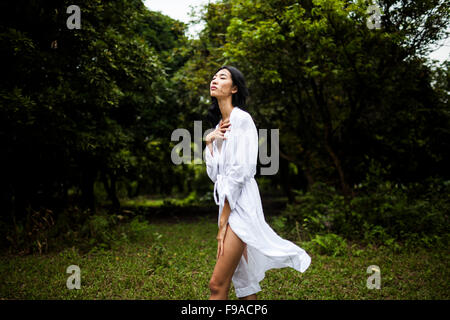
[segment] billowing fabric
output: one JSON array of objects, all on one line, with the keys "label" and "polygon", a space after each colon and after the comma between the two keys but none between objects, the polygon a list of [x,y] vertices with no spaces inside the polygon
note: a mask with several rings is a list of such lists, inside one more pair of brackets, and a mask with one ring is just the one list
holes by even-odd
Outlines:
[{"label": "billowing fabric", "polygon": [[212,144],[213,152],[212,155],[207,145],[204,150],[207,173],[214,184],[214,200],[219,207],[218,226],[226,197],[230,205],[231,210],[228,222],[232,230],[246,245],[248,261],[242,256],[232,278],[237,297],[244,297],[262,291],[259,282],[265,277],[265,273],[268,269],[290,267],[303,273],[309,266],[311,262],[311,258],[304,250],[293,243],[278,236],[265,220],[258,186],[255,179],[258,150],[258,136],[256,127],[250,114],[238,107],[234,107],[230,115],[231,130],[225,132],[226,139],[215,139]]}]

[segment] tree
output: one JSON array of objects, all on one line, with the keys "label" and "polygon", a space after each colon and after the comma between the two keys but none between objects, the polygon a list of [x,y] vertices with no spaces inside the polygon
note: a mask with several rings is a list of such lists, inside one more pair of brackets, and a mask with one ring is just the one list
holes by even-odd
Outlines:
[{"label": "tree", "polygon": [[139,33],[143,20],[148,13],[141,1],[87,1],[81,4],[81,30],[66,28],[66,9],[71,3],[67,1],[22,1],[2,3],[1,11],[9,13],[1,23],[0,31],[2,75],[0,79],[0,142],[4,153],[2,158],[0,187],[6,210],[20,219],[30,207],[67,205],[69,190],[81,190],[82,202],[85,207],[95,208],[94,181],[102,180],[114,205],[119,205],[116,193],[116,181],[137,172],[132,168],[139,163],[138,158],[148,151],[148,140],[167,134],[167,123],[155,121],[161,113],[168,112],[164,97],[171,95],[166,89],[167,75],[157,53]]},{"label": "tree", "polygon": [[[280,140],[281,156],[301,164],[306,175],[320,177],[327,180],[336,178],[344,194],[352,195],[351,185],[359,182],[366,172],[368,158],[393,165],[393,175],[397,178],[405,178],[417,169],[436,164],[433,159],[418,157],[425,151],[423,147],[429,137],[425,129],[431,119],[442,113],[434,102],[436,96],[430,85],[430,73],[417,55],[423,46],[438,39],[444,34],[439,27],[448,23],[449,5],[443,1],[430,1],[419,4],[412,1],[383,17],[383,24],[386,28],[371,30],[366,25],[368,4],[364,2],[329,0],[305,1],[261,1],[237,0],[232,2],[232,17],[228,29],[223,54],[229,62],[239,62],[250,79],[254,104],[261,120],[270,125],[277,124],[284,137]],[[421,20],[423,16],[428,16],[422,30],[397,30],[399,17]],[[416,155],[411,166],[405,166],[403,161],[407,156],[411,161],[411,151]],[[389,1],[381,3],[386,12],[398,2]],[[448,116],[434,123],[443,129],[448,123]],[[442,154],[442,150],[437,145],[434,154]],[[425,108],[427,113],[420,112]]]}]

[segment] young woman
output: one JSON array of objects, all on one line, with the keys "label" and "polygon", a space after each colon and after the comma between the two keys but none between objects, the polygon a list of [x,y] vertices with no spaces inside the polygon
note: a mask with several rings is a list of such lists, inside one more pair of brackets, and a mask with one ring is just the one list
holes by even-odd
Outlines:
[{"label": "young woman", "polygon": [[256,299],[256,293],[262,290],[258,284],[264,277],[267,270],[274,268],[291,267],[303,273],[309,266],[312,259],[304,250],[293,243],[280,237],[265,221],[258,186],[255,179],[258,150],[258,136],[256,127],[250,114],[243,109],[248,92],[243,74],[237,69],[230,66],[223,66],[215,73],[210,84],[210,93],[212,101],[208,116],[213,125],[217,124],[214,131],[206,136],[206,146],[204,152],[206,162],[207,174],[214,183],[214,198],[219,207],[217,261],[209,283],[210,299],[227,299],[232,280],[238,299]]}]

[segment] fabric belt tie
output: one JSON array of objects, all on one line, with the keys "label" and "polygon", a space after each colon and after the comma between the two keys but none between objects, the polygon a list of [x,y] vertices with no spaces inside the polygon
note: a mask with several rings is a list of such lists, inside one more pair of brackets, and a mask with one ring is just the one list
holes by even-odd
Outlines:
[{"label": "fabric belt tie", "polygon": [[214,188],[214,199],[216,204],[219,205],[220,205],[220,196],[218,199],[218,195],[217,197],[216,192],[219,191],[219,192],[223,190],[222,188],[223,188],[226,176],[225,176],[221,174],[217,174],[216,183],[215,181]]},{"label": "fabric belt tie", "polygon": [[[216,183],[215,181],[214,188],[214,199],[216,204],[219,205],[220,205],[220,196],[221,195],[217,196],[216,192],[220,193],[226,191],[222,188],[226,187],[226,178],[228,177],[222,174],[217,174]],[[255,180],[254,177],[250,177],[249,180]]]}]

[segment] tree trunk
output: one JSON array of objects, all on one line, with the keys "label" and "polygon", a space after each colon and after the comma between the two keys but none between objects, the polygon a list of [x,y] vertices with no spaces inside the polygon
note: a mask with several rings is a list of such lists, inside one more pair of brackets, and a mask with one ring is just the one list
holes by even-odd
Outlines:
[{"label": "tree trunk", "polygon": [[353,198],[353,191],[347,183],[346,180],[343,169],[342,168],[341,162],[339,158],[332,149],[330,145],[326,141],[325,146],[325,147],[327,151],[332,159],[335,166],[338,172],[340,180],[341,186],[343,192],[346,197],[352,196]]},{"label": "tree trunk", "polygon": [[325,147],[328,153],[332,159],[335,167],[338,172],[339,177],[341,184],[342,191],[346,197],[353,196],[353,192],[347,183],[341,163],[340,159],[334,151],[331,144],[332,140],[332,123],[330,113],[325,99],[323,93],[323,83],[317,86],[315,81],[311,78],[311,85],[313,89],[314,96],[316,100],[318,109],[322,118],[324,126],[323,138]]}]

